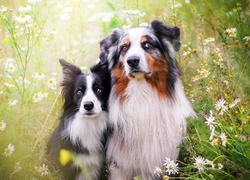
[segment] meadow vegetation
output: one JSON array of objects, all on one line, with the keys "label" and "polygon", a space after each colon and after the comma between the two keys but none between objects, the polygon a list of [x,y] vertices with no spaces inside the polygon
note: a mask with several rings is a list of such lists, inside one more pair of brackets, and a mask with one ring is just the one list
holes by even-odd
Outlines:
[{"label": "meadow vegetation", "polygon": [[[125,28],[143,26],[156,19],[162,21],[169,26],[178,26],[181,30],[182,47],[177,54],[177,59],[183,75],[184,88],[197,114],[197,118],[188,120],[189,127],[187,136],[181,146],[180,160],[174,161],[167,158],[162,160],[165,168],[152,166],[152,171],[157,174],[163,174],[165,179],[248,179],[250,175],[250,55],[249,47],[250,39],[250,11],[249,0],[219,0],[215,1],[197,0],[145,0],[61,0],[57,1],[35,0],[19,0],[8,1],[0,0],[0,179],[58,179],[58,174],[50,169],[44,157],[44,147],[49,136],[58,123],[62,104],[59,85],[62,78],[61,68],[58,62],[59,57],[81,66],[82,72],[89,73],[89,67],[97,61],[99,54],[99,42],[114,28]],[[67,156],[67,152],[62,153]]]}]

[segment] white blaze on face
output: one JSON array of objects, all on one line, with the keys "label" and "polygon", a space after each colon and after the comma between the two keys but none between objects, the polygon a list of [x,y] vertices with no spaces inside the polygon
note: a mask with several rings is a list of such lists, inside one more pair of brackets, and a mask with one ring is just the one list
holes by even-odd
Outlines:
[{"label": "white blaze on face", "polygon": [[[101,104],[97,97],[96,96],[94,92],[92,86],[93,88],[93,77],[92,75],[88,75],[86,78],[86,89],[85,94],[84,94],[82,99],[81,104],[79,111],[82,115],[89,117],[94,117],[98,115],[102,112]],[[84,106],[87,103],[93,103],[93,109],[89,110],[86,110]],[[91,116],[87,115],[91,113]]]},{"label": "white blaze on face", "polygon": [[127,77],[131,72],[129,71],[131,71],[129,66],[127,62],[128,58],[133,56],[137,56],[141,59],[140,60],[138,67],[142,72],[147,72],[149,71],[148,64],[145,57],[145,52],[141,45],[141,38],[146,35],[149,34],[148,29],[142,28],[136,28],[134,29],[130,29],[128,32],[128,36],[123,39],[127,39],[128,38],[130,42],[130,46],[124,57],[125,70]]}]

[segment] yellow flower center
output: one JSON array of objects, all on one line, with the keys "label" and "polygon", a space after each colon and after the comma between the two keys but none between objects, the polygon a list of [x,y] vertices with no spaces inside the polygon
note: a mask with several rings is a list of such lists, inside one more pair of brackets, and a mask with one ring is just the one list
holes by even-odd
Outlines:
[{"label": "yellow flower center", "polygon": [[46,168],[42,168],[41,171],[43,173],[45,173],[46,172]]},{"label": "yellow flower center", "polygon": [[198,165],[199,167],[203,165],[203,163],[202,162],[198,162]]},{"label": "yellow flower center", "polygon": [[53,82],[53,80],[49,80],[49,83],[52,84]]},{"label": "yellow flower center", "polygon": [[23,14],[19,17],[24,18],[25,18],[25,14]]},{"label": "yellow flower center", "polygon": [[10,153],[10,148],[5,148],[5,152],[8,153]]},{"label": "yellow flower center", "polygon": [[0,121],[0,127],[4,126],[3,125]]},{"label": "yellow flower center", "polygon": [[22,6],[22,7],[26,8],[27,6],[28,5],[24,3]]},{"label": "yellow flower center", "polygon": [[218,141],[219,140],[215,139],[212,141],[212,145],[218,145]]}]

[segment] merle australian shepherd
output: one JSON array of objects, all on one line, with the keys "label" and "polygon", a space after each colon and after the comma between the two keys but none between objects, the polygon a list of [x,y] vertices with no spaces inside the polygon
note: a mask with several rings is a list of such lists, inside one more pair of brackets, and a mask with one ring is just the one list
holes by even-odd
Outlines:
[{"label": "merle australian shepherd", "polygon": [[[107,105],[110,89],[110,76],[108,72],[107,64],[101,62],[91,67],[91,74],[83,74],[80,69],[80,68],[65,61],[65,60],[59,59],[63,69],[62,94],[64,101],[63,110],[59,125],[52,134],[47,144],[47,152],[50,160],[59,166],[62,173],[65,179],[88,179],[90,180],[105,179],[103,174],[105,159],[105,134],[107,130],[107,120],[108,118]],[[60,166],[59,159],[59,152],[62,148],[73,152],[76,156],[76,160],[66,166]],[[83,165],[89,173],[89,177],[86,177],[79,169],[78,164]]]},{"label": "merle australian shepherd", "polygon": [[112,87],[109,102],[109,122],[113,127],[113,131],[108,140],[107,154],[107,158],[112,164],[109,176],[111,180],[129,180],[136,176],[140,176],[142,180],[156,179],[153,170],[155,166],[162,167],[164,158],[167,157],[173,160],[177,159],[179,152],[179,146],[187,129],[186,118],[195,116],[192,106],[185,95],[181,79],[181,74],[175,56],[175,51],[178,51],[180,47],[180,31],[178,27],[169,27],[158,21],[153,21],[149,26],[129,29],[114,29],[109,36],[100,42],[102,59],[108,62],[111,71]]}]

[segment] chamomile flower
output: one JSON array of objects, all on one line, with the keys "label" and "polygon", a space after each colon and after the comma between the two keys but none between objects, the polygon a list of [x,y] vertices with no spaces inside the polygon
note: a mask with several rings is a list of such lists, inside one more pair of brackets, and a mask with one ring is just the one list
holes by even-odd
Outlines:
[{"label": "chamomile flower", "polygon": [[195,168],[196,168],[200,171],[204,171],[204,168],[206,164],[206,162],[203,157],[199,156],[195,158],[195,163],[194,164]]},{"label": "chamomile flower", "polygon": [[212,147],[213,146],[217,146],[218,144],[218,138],[215,139],[214,138],[211,142]]},{"label": "chamomile flower", "polygon": [[9,63],[7,69],[8,72],[11,73],[15,72],[17,70],[17,66],[13,63]]},{"label": "chamomile flower", "polygon": [[205,117],[206,121],[205,123],[206,123],[208,127],[209,125],[210,130],[212,130],[212,128],[213,128],[215,124],[216,124],[218,123],[214,122],[215,118],[213,115],[213,113],[214,112],[210,111],[210,115],[207,117]]},{"label": "chamomile flower", "polygon": [[48,97],[48,93],[47,93],[43,91],[42,91],[38,93],[42,98],[44,98]]},{"label": "chamomile flower", "polygon": [[220,136],[222,142],[222,146],[226,146],[227,139],[227,135],[226,137],[225,133],[221,133]]},{"label": "chamomile flower", "polygon": [[219,99],[215,104],[215,107],[217,111],[220,111],[220,113],[218,114],[222,115],[223,115],[223,114],[228,108],[228,106],[224,104],[227,102],[222,98],[223,99]]},{"label": "chamomile flower", "polygon": [[218,164],[218,168],[219,170],[223,168],[223,165],[219,163]]},{"label": "chamomile flower", "polygon": [[6,124],[4,120],[3,119],[0,123],[0,130],[3,131],[5,130],[6,126]]},{"label": "chamomile flower", "polygon": [[166,168],[166,173],[169,175],[174,174],[172,175],[177,174],[178,174],[178,163],[176,163],[172,160],[171,160],[168,158],[167,157],[164,164]]},{"label": "chamomile flower", "polygon": [[243,40],[248,41],[250,41],[250,36],[245,36],[243,39]]},{"label": "chamomile flower", "polygon": [[33,96],[33,102],[37,103],[41,101],[43,98],[39,93],[35,93]]},{"label": "chamomile flower", "polygon": [[237,29],[235,28],[229,28],[231,29],[226,29],[225,34],[229,35],[229,37],[234,37],[235,38],[236,37],[236,33]]},{"label": "chamomile flower", "polygon": [[32,19],[30,15],[24,14],[19,15],[15,20],[18,22],[16,23],[23,24],[33,21],[32,20]]},{"label": "chamomile flower", "polygon": [[27,4],[24,3],[23,5],[19,7],[18,11],[21,13],[26,13],[31,11],[31,6]]},{"label": "chamomile flower", "polygon": [[7,7],[3,6],[0,7],[0,12],[3,13],[7,11]]},{"label": "chamomile flower", "polygon": [[162,170],[158,167],[154,167],[154,169],[153,173],[157,175],[159,178],[161,176],[162,172]]},{"label": "chamomile flower", "polygon": [[49,175],[48,174],[49,172],[47,167],[44,163],[43,165],[38,167],[37,170],[37,172],[41,174],[41,176]]},{"label": "chamomile flower", "polygon": [[5,154],[6,158],[7,156],[11,156],[13,152],[15,149],[13,145],[9,144],[7,148],[5,148],[4,156]]},{"label": "chamomile flower", "polygon": [[14,99],[10,99],[8,103],[9,106],[15,106],[18,102],[18,100]]},{"label": "chamomile flower", "polygon": [[48,87],[54,90],[56,89],[57,82],[56,78],[52,77],[54,78],[49,79],[47,83]]},{"label": "chamomile flower", "polygon": [[31,77],[34,79],[39,80],[43,80],[46,76],[41,72],[37,72]]},{"label": "chamomile flower", "polygon": [[231,108],[235,107],[236,104],[240,102],[240,99],[238,98],[237,97],[234,101],[229,104],[229,108]]},{"label": "chamomile flower", "polygon": [[203,45],[207,45],[208,44],[215,41],[215,38],[210,37],[208,38],[203,40]]},{"label": "chamomile flower", "polygon": [[210,165],[212,168],[213,170],[215,167],[215,166],[214,162],[207,159],[205,160],[206,164]]}]

